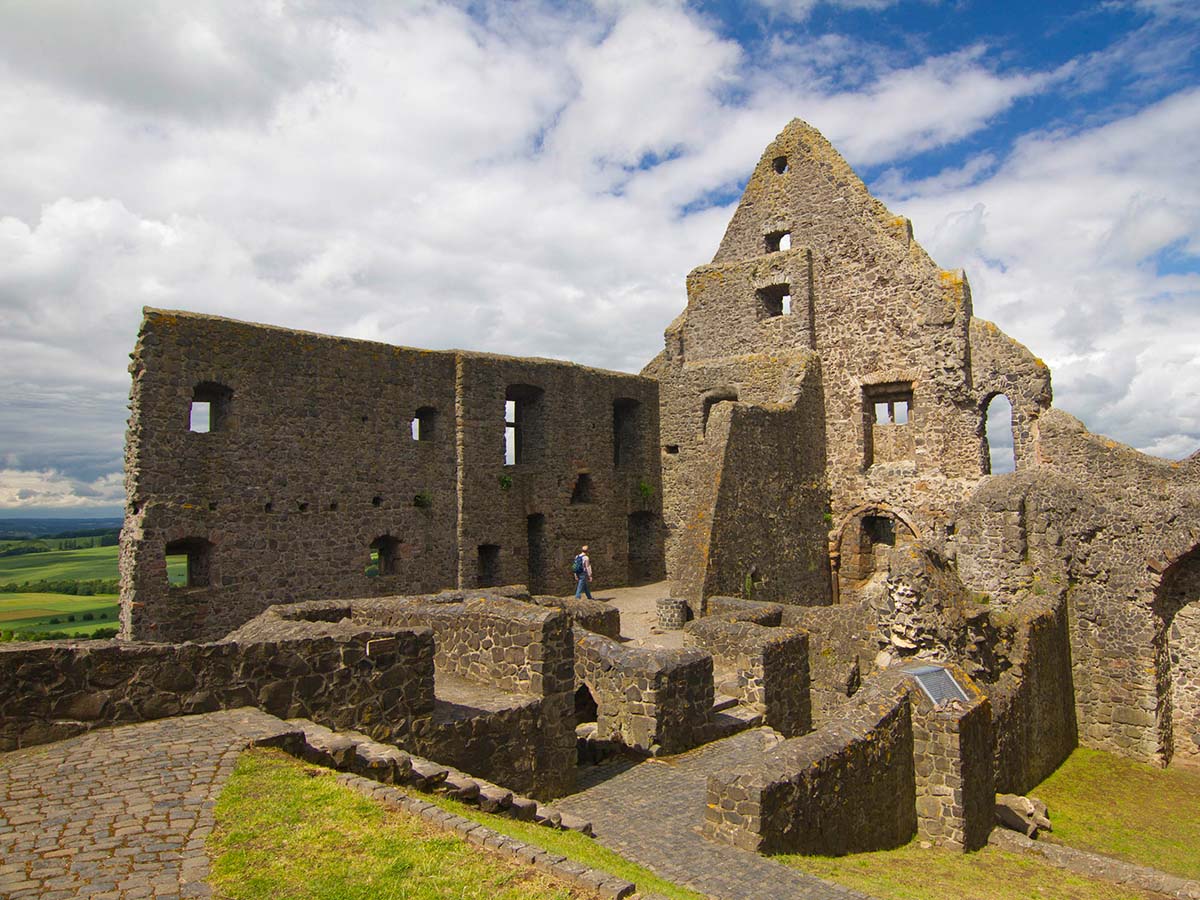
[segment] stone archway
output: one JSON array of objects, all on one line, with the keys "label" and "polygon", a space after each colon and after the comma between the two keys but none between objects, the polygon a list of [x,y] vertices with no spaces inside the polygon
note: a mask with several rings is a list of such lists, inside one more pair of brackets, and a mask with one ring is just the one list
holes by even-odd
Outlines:
[{"label": "stone archway", "polygon": [[1164,760],[1200,766],[1200,546],[1196,546],[1171,564],[1163,573],[1154,602],[1159,621],[1156,649],[1159,707],[1159,738]]},{"label": "stone archway", "polygon": [[886,574],[886,556],[895,546],[907,544],[919,539],[919,533],[910,518],[902,512],[882,503],[858,507],[845,517],[833,544],[832,563],[835,603],[852,603],[862,598],[864,588],[880,573]]}]

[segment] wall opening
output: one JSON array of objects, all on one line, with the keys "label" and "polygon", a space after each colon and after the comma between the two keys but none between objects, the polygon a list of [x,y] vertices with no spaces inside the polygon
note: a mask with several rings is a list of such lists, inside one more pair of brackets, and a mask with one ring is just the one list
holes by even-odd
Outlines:
[{"label": "wall opening", "polygon": [[630,585],[653,583],[662,579],[665,573],[662,530],[659,524],[660,520],[657,514],[647,511],[639,511],[629,514],[627,521],[628,551],[628,576]]},{"label": "wall opening", "polygon": [[778,156],[772,160],[772,167],[775,173],[780,174],[786,174],[789,170],[788,160],[787,156]]},{"label": "wall opening", "polygon": [[501,576],[500,553],[500,546],[493,544],[482,544],[477,547],[477,587],[486,587],[499,585]]},{"label": "wall opening", "polygon": [[703,399],[702,414],[702,435],[706,435],[707,431],[707,425],[713,406],[721,402],[737,402],[738,396],[736,391],[730,389],[726,389],[712,392]]},{"label": "wall opening", "polygon": [[517,384],[506,388],[505,403],[505,433],[504,452],[505,466],[534,462],[541,458],[544,447],[543,389],[534,386]]},{"label": "wall opening", "polygon": [[546,538],[545,515],[540,513],[527,516],[527,587],[532,594],[544,593],[549,589],[548,566],[548,548]]},{"label": "wall opening", "polygon": [[580,473],[577,478],[573,488],[570,500],[570,504],[574,505],[579,504],[589,504],[593,502],[593,486],[591,476],[586,473]]},{"label": "wall opening", "polygon": [[165,550],[169,585],[173,588],[186,588],[209,587],[213,584],[212,562],[213,544],[203,537],[189,537],[167,543]]},{"label": "wall opening", "polygon": [[1158,619],[1154,644],[1156,662],[1158,742],[1164,761],[1181,762],[1191,765],[1200,764],[1200,545],[1180,558],[1165,571],[1155,596],[1154,607]]},{"label": "wall opening", "polygon": [[433,407],[426,406],[417,409],[414,417],[411,422],[411,436],[414,441],[434,441],[436,432],[437,410]]},{"label": "wall opening", "polygon": [[636,462],[641,454],[641,424],[639,420],[639,401],[629,398],[619,398],[613,401],[613,464],[615,468],[624,468]]},{"label": "wall opening", "polygon": [[867,582],[877,576],[887,575],[888,557],[893,548],[913,542],[916,538],[911,528],[902,520],[886,510],[875,509],[866,511],[849,522],[841,532],[838,544],[839,572],[839,594],[841,603],[854,602]]},{"label": "wall opening", "polygon": [[574,694],[574,711],[576,724],[596,722],[598,718],[598,704],[586,684],[581,684]]},{"label": "wall opening", "polygon": [[982,415],[983,435],[983,474],[998,474],[1015,471],[1015,458],[1012,404],[1004,394],[996,394],[985,403]]},{"label": "wall opening", "polygon": [[364,573],[369,577],[389,576],[399,574],[400,541],[396,538],[386,534],[375,539],[370,545],[370,557]]},{"label": "wall opening", "polygon": [[883,463],[915,460],[915,440],[912,425],[914,416],[912,384],[908,382],[896,382],[887,384],[866,385],[863,389],[864,448],[864,465],[868,467]]},{"label": "wall opening", "polygon": [[790,286],[786,284],[778,284],[759,289],[756,293],[758,301],[758,319],[791,315],[791,301]]},{"label": "wall opening", "polygon": [[198,433],[216,432],[227,425],[231,406],[232,390],[225,386],[214,382],[201,382],[194,387],[189,416],[189,430]]},{"label": "wall opening", "polygon": [[765,234],[765,248],[768,253],[775,252],[786,251],[791,249],[791,233],[787,231],[778,231]]}]

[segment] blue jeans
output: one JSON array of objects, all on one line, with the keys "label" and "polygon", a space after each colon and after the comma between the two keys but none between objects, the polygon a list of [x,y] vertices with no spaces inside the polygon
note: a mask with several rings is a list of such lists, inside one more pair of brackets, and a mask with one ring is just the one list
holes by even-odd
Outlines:
[{"label": "blue jeans", "polygon": [[588,599],[593,599],[590,589],[590,584],[586,574],[579,577],[577,586],[574,597],[579,598],[585,592]]}]

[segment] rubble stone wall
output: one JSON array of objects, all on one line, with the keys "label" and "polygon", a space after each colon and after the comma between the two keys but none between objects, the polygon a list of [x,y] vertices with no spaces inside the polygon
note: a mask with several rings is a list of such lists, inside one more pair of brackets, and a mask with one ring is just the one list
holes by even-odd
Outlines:
[{"label": "rubble stone wall", "polygon": [[704,741],[713,704],[713,661],[711,655],[695,649],[657,650],[630,646],[580,628],[575,628],[575,667],[577,683],[587,687],[597,705],[597,739],[617,742],[629,748],[656,755],[682,752]]},{"label": "rubble stone wall", "polygon": [[965,673],[955,667],[950,667],[952,675],[969,698],[965,703],[957,701],[935,705],[919,687],[911,688],[912,719],[918,832],[920,836],[941,845],[973,851],[985,845],[994,821],[995,788],[990,757],[993,742],[989,700]]},{"label": "rubble stone wall", "polygon": [[[272,604],[341,597],[379,596],[520,582],[539,592],[573,589],[570,561],[581,544],[589,543],[598,584],[659,580],[663,571],[657,384],[648,379],[547,360],[523,360],[459,352],[434,352],[318,335],[200,315],[147,309],[130,368],[133,378],[126,458],[128,504],[121,553],[123,637],[168,641],[213,640],[235,629]],[[189,585],[168,586],[167,554],[189,559]],[[188,422],[194,406],[212,412],[209,431],[192,431]],[[519,412],[511,423],[520,451],[514,461],[505,455],[511,401]],[[377,574],[368,574],[373,548],[378,554]]]},{"label": "rubble stone wall", "polygon": [[729,771],[709,775],[703,830],[708,837],[753,851],[833,855],[897,847],[907,842],[916,831],[913,731],[907,688],[893,680],[883,684],[870,684],[860,691],[839,720],[804,736],[790,739]]},{"label": "rubble stone wall", "polygon": [[303,717],[332,728],[364,730],[379,740],[394,740],[417,720],[431,715],[434,705],[433,634],[427,629],[398,630],[343,628],[342,633],[257,642],[174,645],[117,641],[57,642],[0,645],[0,751],[52,741],[100,727],[251,705],[282,718]]},{"label": "rubble stone wall", "polygon": [[874,640],[874,614],[865,604],[847,604],[824,607],[784,607],[782,622],[783,626],[805,630],[808,635],[808,652],[813,723],[820,727],[835,717],[860,687],[864,675],[871,672],[879,646]]},{"label": "rubble stone wall", "polygon": [[808,635],[801,631],[768,627],[748,622],[728,622],[711,616],[693,621],[685,627],[684,644],[712,654],[714,671],[730,678],[720,684],[722,692],[735,697],[743,704],[763,712],[765,723],[786,737],[800,736],[811,730],[812,722],[809,688]]}]

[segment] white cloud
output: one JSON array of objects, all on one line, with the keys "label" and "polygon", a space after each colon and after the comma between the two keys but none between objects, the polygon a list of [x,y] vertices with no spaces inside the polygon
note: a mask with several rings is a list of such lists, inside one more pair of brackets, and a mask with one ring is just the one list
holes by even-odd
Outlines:
[{"label": "white cloud", "polygon": [[[803,46],[770,40],[752,56],[681,2],[603,1],[591,7],[534,1],[470,3],[222,2],[189,7],[158,0],[89,7],[53,0],[0,7],[0,362],[0,377],[12,388],[0,404],[1,453],[10,471],[57,471],[86,485],[118,468],[128,383],[125,367],[143,305],[174,306],[294,327],[434,348],[457,346],[636,370],[661,348],[661,331],[683,307],[686,271],[711,258],[731,212],[729,197],[776,133],[797,114],[821,128],[855,164],[892,164],[889,190],[912,190],[911,212],[919,229],[934,228],[947,265],[967,260],[981,306],[1013,310],[1014,330],[1037,350],[1062,317],[1028,298],[1027,290],[1045,283],[1048,248],[1082,259],[1105,252],[1129,279],[1103,278],[1077,302],[1090,304],[1095,324],[1124,316],[1120,291],[1158,292],[1160,309],[1182,303],[1192,288],[1145,273],[1145,253],[1171,245],[1192,219],[1189,199],[1168,194],[1181,168],[1169,161],[1160,180],[1124,182],[1124,164],[1096,174],[1092,215],[1073,219],[1078,203],[1061,190],[1075,170],[1095,171],[1096,144],[1075,148],[1069,135],[1039,134],[1008,161],[982,155],[935,182],[906,186],[898,164],[916,152],[957,142],[1059,77],[994,71],[987,48],[977,45],[900,69],[883,48],[832,33]],[[1061,344],[1068,380],[1099,367],[1103,330]],[[1102,153],[1148,164],[1131,135]],[[1152,335],[1121,352],[1151,354]],[[1162,429],[1187,433],[1176,415]],[[1026,236],[1030,208],[1041,225]],[[1055,215],[1071,233],[1054,235]]]},{"label": "white cloud", "polygon": [[1200,274],[1161,274],[1162,252],[1168,250],[1197,254],[1200,229],[1200,147],[1193,139],[1200,125],[1200,90],[1179,93],[1132,116],[1076,133],[1053,132],[1028,136],[1005,163],[975,184],[935,179],[905,187],[893,182],[906,199],[892,204],[910,216],[927,249],[946,267],[965,267],[972,282],[976,314],[994,321],[1045,358],[1054,373],[1056,404],[1082,417],[1090,427],[1150,451],[1181,453],[1200,441]]},{"label": "white cloud", "polygon": [[112,472],[88,482],[73,478],[54,470],[26,470],[0,469],[0,509],[44,508],[49,510],[68,509],[104,508],[122,505],[124,500],[123,475],[119,472]]}]

